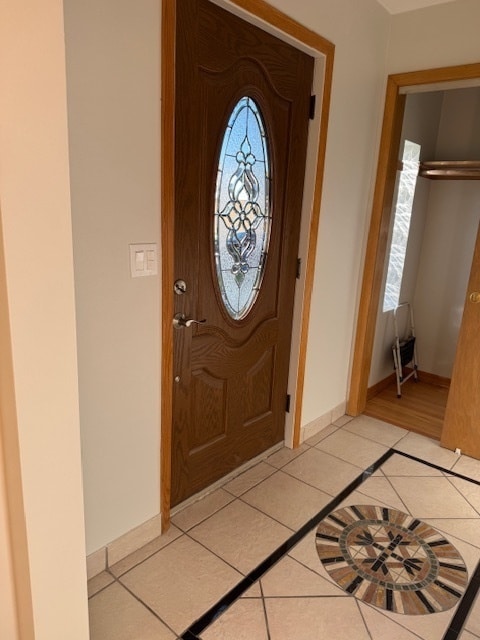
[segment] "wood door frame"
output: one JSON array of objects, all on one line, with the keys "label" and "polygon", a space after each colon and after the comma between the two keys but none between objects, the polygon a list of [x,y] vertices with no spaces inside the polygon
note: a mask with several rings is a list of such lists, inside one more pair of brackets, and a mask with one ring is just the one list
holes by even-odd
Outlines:
[{"label": "wood door frame", "polygon": [[480,79],[480,63],[470,64],[389,75],[387,82],[385,106],[372,211],[365,258],[362,285],[359,305],[347,410],[348,414],[354,416],[361,414],[365,408],[367,397],[368,380],[370,371],[379,301],[381,290],[392,210],[393,197],[400,139],[406,95],[422,89],[427,85],[429,90],[448,89],[448,83],[460,83]]},{"label": "wood door frame", "polygon": [[[162,0],[161,89],[161,180],[162,288],[161,292],[162,312],[161,412],[161,451],[160,455],[161,471],[161,507],[162,531],[166,530],[170,523],[172,423],[173,419],[173,301],[172,288],[174,268],[174,219],[175,203],[174,199],[175,101],[175,61],[176,5],[178,0]],[[300,443],[300,427],[309,321],[314,273],[325,158],[328,119],[333,71],[334,44],[292,19],[263,0],[231,0],[227,2],[216,3],[256,25],[263,25],[268,31],[306,51],[323,64],[323,82],[319,121],[319,131],[316,155],[316,166],[313,193],[308,194],[311,205],[307,252],[306,256],[303,297],[296,307],[301,306],[301,314],[295,313],[299,335],[298,357],[290,361],[290,371],[296,370],[293,409],[293,446],[298,447]]]}]

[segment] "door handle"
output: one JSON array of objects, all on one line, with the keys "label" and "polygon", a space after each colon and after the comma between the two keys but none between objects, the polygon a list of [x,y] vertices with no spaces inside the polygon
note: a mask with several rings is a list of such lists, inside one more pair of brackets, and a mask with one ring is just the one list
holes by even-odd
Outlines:
[{"label": "door handle", "polygon": [[206,319],[201,320],[197,320],[192,318],[187,318],[183,313],[179,313],[174,316],[173,320],[173,324],[175,328],[180,328],[193,326],[191,325],[195,324],[202,324],[206,323]]},{"label": "door handle", "polygon": [[472,292],[469,297],[470,302],[475,303],[480,303],[480,293],[478,292]]}]

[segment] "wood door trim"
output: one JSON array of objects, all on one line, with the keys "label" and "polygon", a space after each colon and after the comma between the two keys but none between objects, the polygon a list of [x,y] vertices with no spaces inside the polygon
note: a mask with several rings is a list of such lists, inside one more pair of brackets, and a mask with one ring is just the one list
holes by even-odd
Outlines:
[{"label": "wood door trim", "polygon": [[370,226],[365,257],[362,285],[358,313],[347,413],[353,416],[361,414],[366,406],[368,380],[371,364],[376,320],[383,275],[385,253],[387,248],[388,230],[390,224],[393,195],[391,185],[393,166],[397,159],[400,136],[398,129],[402,125],[405,96],[400,93],[402,88],[480,78],[480,63],[448,67],[389,75],[387,83],[384,116]]},{"label": "wood door trim", "polygon": [[297,40],[303,45],[310,47],[316,51],[325,55],[329,54],[333,56],[334,50],[334,44],[313,31],[305,27],[268,3],[263,0],[230,0],[230,4],[235,5],[242,9],[246,12],[262,20],[283,34],[291,36]]},{"label": "wood door trim", "polygon": [[392,198],[397,167],[397,159],[405,101],[405,97],[398,94],[399,87],[394,78],[389,76],[387,83],[385,108],[381,138],[376,182],[373,201],[372,213],[368,237],[355,342],[350,389],[347,413],[356,416],[364,410],[367,397],[368,376],[370,370],[377,310],[383,273]]},{"label": "wood door trim", "polygon": [[162,108],[161,119],[161,217],[162,251],[161,266],[162,298],[161,302],[162,318],[161,399],[161,450],[160,454],[161,494],[161,512],[162,532],[170,526],[171,463],[173,405],[173,324],[174,308],[172,290],[174,267],[174,219],[175,203],[174,198],[175,186],[174,182],[175,168],[175,45],[176,0],[162,0],[162,21],[161,104]]},{"label": "wood door trim", "polygon": [[317,249],[320,218],[320,211],[325,163],[325,159],[329,110],[331,95],[334,56],[332,50],[326,54],[325,63],[322,108],[320,119],[320,132],[318,144],[317,162],[311,220],[306,261],[305,281],[299,350],[298,367],[295,396],[293,438],[293,447],[297,448],[300,444],[300,435],[304,385],[310,315]]},{"label": "wood door trim", "polygon": [[[162,280],[162,351],[161,374],[161,444],[160,463],[162,531],[166,530],[170,523],[172,421],[173,373],[173,299],[171,287],[174,270],[174,200],[175,60],[176,4],[178,0],[162,0],[161,99],[161,186]],[[317,157],[317,164],[312,206],[301,320],[297,379],[295,391],[293,444],[296,448],[300,442],[300,428],[309,320],[319,222],[326,147],[328,118],[332,82],[334,51],[333,44],[262,0],[232,0],[230,4],[235,5],[254,17],[263,21],[275,29],[278,35],[282,33],[295,39],[302,45],[311,49],[325,60]]]}]

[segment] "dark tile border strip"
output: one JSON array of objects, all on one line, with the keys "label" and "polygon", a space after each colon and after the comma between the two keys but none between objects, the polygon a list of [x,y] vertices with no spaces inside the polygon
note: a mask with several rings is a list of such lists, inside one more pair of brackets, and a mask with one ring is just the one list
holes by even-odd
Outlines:
[{"label": "dark tile border strip", "polygon": [[200,638],[192,633],[189,630],[187,631],[180,637],[184,640],[201,640]]},{"label": "dark tile border strip", "polygon": [[480,588],[480,562],[479,562],[467,588],[462,598],[455,614],[451,621],[450,625],[445,634],[442,640],[456,640],[462,632],[463,626],[469,614]]},{"label": "dark tile border strip", "polygon": [[[348,486],[286,541],[273,552],[261,563],[247,575],[232,589],[198,619],[180,636],[180,640],[200,640],[199,635],[235,601],[259,579],[278,561],[285,555],[332,511],[379,468],[395,454],[399,455],[448,474],[465,480],[480,486],[480,482],[407,453],[391,448],[351,482]],[[456,640],[469,613],[480,588],[480,561],[463,596],[459,606],[442,640]]]}]

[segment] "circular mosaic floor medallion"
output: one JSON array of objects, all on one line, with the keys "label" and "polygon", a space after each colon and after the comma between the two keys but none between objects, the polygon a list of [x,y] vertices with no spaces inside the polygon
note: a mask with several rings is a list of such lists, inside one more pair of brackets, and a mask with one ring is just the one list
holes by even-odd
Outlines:
[{"label": "circular mosaic floor medallion", "polygon": [[464,561],[455,547],[439,532],[427,524],[411,516],[391,508],[361,505],[344,507],[328,515],[319,525],[316,534],[316,546],[322,564],[333,580],[344,590],[365,602],[380,608],[401,614],[418,615],[434,613],[448,610],[456,604],[463,594],[468,582],[468,574]]}]

